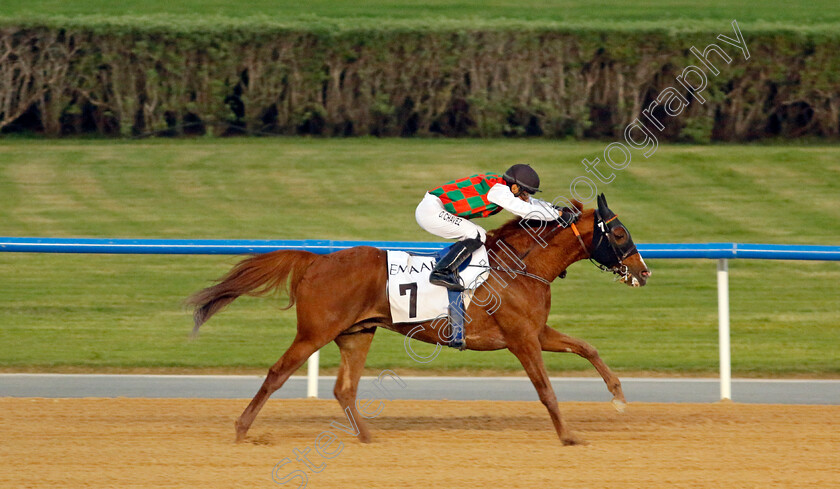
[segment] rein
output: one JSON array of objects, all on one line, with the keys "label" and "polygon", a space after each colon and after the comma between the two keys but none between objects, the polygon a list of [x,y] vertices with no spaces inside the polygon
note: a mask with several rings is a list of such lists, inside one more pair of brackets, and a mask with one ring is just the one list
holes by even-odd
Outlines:
[{"label": "rein", "polygon": [[[558,219],[556,227],[552,229],[544,236],[540,236],[542,240],[547,242],[551,235],[559,230],[564,229]],[[519,258],[520,260],[524,260],[530,253],[539,243],[535,242],[532,246],[527,249]],[[503,240],[499,240],[503,242]]]},{"label": "rein", "polygon": [[576,223],[571,223],[570,226],[571,228],[582,248],[586,254],[591,256],[591,253],[587,249],[584,243],[580,233],[575,224]]},{"label": "rein", "polygon": [[[489,265],[485,266],[477,265],[467,265],[472,266],[481,267],[490,270],[502,271],[522,275],[539,281],[550,286],[550,281],[542,277],[525,271],[517,270],[501,267],[494,267]],[[556,226],[545,235],[540,237],[547,242],[551,235],[556,232],[564,228],[558,219]],[[539,243],[535,242],[530,248],[520,255],[518,255],[518,259],[524,263],[524,260]],[[583,242],[573,222],[571,224],[582,246]],[[514,249],[504,241],[501,237],[498,241],[504,244],[509,248]],[[561,274],[561,278],[565,277],[565,271]]]},{"label": "rein", "polygon": [[[591,263],[602,271],[619,275],[621,279],[626,279],[629,273],[628,267],[621,262],[636,250],[634,246],[621,254],[613,241],[612,232],[608,225],[618,217],[614,215],[605,222],[600,213],[596,210],[593,216],[595,229],[600,227],[601,232],[597,243],[593,243],[592,250],[588,249],[584,242],[581,234],[573,220],[567,227],[571,228],[579,244]],[[613,266],[607,266],[593,259],[593,253],[599,252],[605,238],[617,264]],[[549,280],[534,274],[523,271],[500,267],[476,265],[469,266],[481,267],[490,270],[503,271],[521,275],[535,279],[546,284],[550,284]],[[540,236],[542,240],[547,242],[553,234],[565,228],[558,219],[556,226],[544,235]],[[517,258],[523,261],[540,242],[536,242]],[[499,241],[511,248],[501,237]],[[560,274],[561,279],[565,276],[565,270]]]}]

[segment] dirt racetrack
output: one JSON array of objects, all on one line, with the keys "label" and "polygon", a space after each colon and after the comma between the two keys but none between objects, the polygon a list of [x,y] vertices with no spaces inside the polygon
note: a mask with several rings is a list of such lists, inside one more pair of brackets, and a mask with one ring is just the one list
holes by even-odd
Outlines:
[{"label": "dirt racetrack", "polygon": [[[248,402],[244,400],[68,399],[0,398],[0,488],[149,487],[246,488],[279,487],[272,479],[273,468],[286,457],[292,461],[274,472],[277,480],[299,468],[307,475],[309,488],[398,488],[457,487],[588,488],[729,487],[840,488],[840,406],[801,406],[720,404],[630,404],[625,414],[616,413],[608,403],[561,403],[561,411],[576,433],[590,443],[586,446],[564,447],[559,443],[543,405],[535,402],[436,401],[386,401],[382,413],[370,422],[375,442],[366,446],[330,425],[332,421],[347,424],[337,403],[331,400],[271,400],[256,421],[245,444],[233,444],[233,421]],[[303,454],[326,429],[332,431],[338,440],[324,450],[338,453],[326,460],[311,449],[308,456],[317,473],[297,461],[293,449]],[[302,487],[303,476],[291,476],[284,487]]]}]

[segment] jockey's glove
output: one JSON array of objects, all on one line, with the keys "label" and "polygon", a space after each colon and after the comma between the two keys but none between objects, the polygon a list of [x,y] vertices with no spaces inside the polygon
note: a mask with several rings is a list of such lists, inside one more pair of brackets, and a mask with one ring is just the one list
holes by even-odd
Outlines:
[{"label": "jockey's glove", "polygon": [[577,222],[578,219],[581,213],[576,209],[571,209],[567,207],[560,207],[555,205],[554,207],[560,215],[558,220],[562,225],[564,227],[568,227],[572,223]]}]

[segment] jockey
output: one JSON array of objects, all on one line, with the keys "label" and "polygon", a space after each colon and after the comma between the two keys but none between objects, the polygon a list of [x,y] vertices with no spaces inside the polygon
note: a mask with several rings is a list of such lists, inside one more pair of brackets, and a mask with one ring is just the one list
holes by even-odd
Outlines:
[{"label": "jockey", "polygon": [[459,266],[484,244],[487,232],[481,227],[473,223],[470,219],[493,215],[505,209],[520,217],[547,221],[558,219],[558,211],[551,205],[530,196],[539,191],[540,179],[536,172],[526,164],[515,164],[502,175],[493,173],[479,174],[453,181],[429,190],[416,208],[415,217],[421,228],[437,236],[449,239],[459,239],[436,264],[430,276],[430,282],[455,291],[464,291],[456,273]]}]

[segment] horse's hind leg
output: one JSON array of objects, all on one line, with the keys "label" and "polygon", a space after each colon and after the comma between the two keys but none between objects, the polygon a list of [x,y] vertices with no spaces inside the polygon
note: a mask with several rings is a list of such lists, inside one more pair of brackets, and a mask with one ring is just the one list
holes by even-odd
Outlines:
[{"label": "horse's hind leg", "polygon": [[603,361],[600,357],[596,349],[584,341],[561,333],[546,325],[540,335],[540,341],[543,351],[560,352],[570,352],[578,355],[589,361],[596,369],[606,384],[609,390],[614,396],[612,401],[617,410],[623,411],[626,401],[620,381]]},{"label": "horse's hind leg", "polygon": [[270,396],[281,387],[285,382],[309,357],[313,353],[324,345],[310,340],[304,340],[298,334],[288,349],[278,361],[270,368],[266,378],[255,396],[235,423],[236,433],[236,441],[241,442],[245,437],[256,416]]},{"label": "horse's hind leg", "polygon": [[508,348],[520,361],[538,393],[540,400],[547,409],[549,413],[558,435],[564,445],[574,445],[584,443],[574,435],[563,422],[560,414],[556,396],[545,368],[541,353],[540,343],[536,339],[526,338],[522,341],[518,341],[514,344],[509,344]]},{"label": "horse's hind leg", "polygon": [[367,425],[359,414],[356,405],[357,389],[366,359],[376,329],[375,327],[350,334],[340,335],[334,339],[340,350],[341,359],[338,373],[334,389],[334,395],[345,412],[349,409],[351,415],[356,423],[358,430],[358,439],[364,443],[370,443],[371,437]]}]

